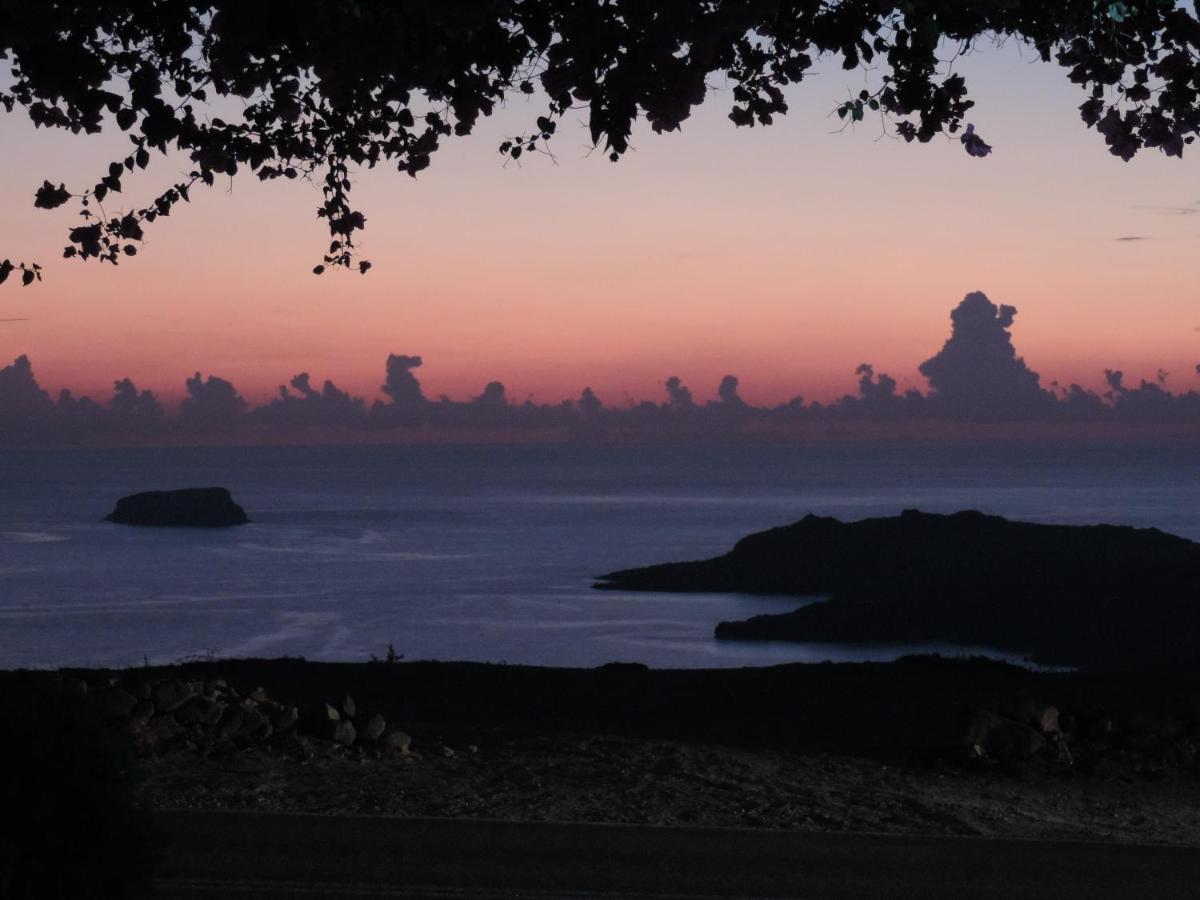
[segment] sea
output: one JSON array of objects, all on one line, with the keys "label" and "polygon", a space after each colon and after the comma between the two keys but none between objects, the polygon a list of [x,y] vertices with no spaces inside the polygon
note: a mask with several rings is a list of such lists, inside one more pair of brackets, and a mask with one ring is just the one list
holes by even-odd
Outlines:
[{"label": "sea", "polygon": [[[457,660],[586,667],[623,660],[663,668],[740,667],[799,661],[882,660],[913,652],[1002,654],[984,647],[804,644],[716,641],[716,622],[790,610],[819,598],[595,591],[592,578],[611,570],[719,555],[748,533],[788,523],[812,513],[851,519],[895,514],[908,507],[944,513],[970,508],[1034,522],[1127,524],[1154,527],[1200,541],[1200,454],[1188,446],[1035,446],[1010,443],[625,446],[573,445],[351,446],[29,450],[0,450],[0,667],[129,666],[201,658],[301,656],[318,660],[363,661],[393,653],[407,660]],[[215,485],[228,487],[253,521],[247,526],[214,530],[134,528],[102,521],[119,497],[136,491]]]}]

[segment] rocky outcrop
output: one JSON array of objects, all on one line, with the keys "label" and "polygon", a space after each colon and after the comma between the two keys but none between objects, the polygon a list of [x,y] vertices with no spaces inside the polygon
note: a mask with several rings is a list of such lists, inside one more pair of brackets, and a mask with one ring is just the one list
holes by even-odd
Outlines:
[{"label": "rocky outcrop", "polygon": [[946,642],[1016,651],[1044,663],[1109,668],[1196,668],[1195,647],[1200,638],[1200,545],[1156,530],[1113,526],[1063,526],[1014,522],[972,511],[938,516],[909,509],[899,516],[848,523],[817,516],[741,539],[730,553],[714,559],[615,572],[600,578],[600,589],[739,592],[829,596],[793,612],[718,624],[718,638],[890,644]]},{"label": "rocky outcrop", "polygon": [[1172,709],[1144,705],[1121,712],[1093,703],[1062,708],[1022,697],[973,710],[966,718],[961,740],[967,762],[1021,769],[1032,766],[1060,772],[1075,771],[1103,778],[1136,775],[1158,777],[1188,774],[1193,778],[1200,768],[1200,712],[1193,700],[1174,704]]},{"label": "rocky outcrop", "polygon": [[389,727],[382,714],[361,712],[349,695],[335,704],[321,703],[304,715],[297,706],[274,701],[262,687],[243,694],[222,679],[201,680],[163,679],[150,681],[129,674],[121,678],[110,678],[94,683],[80,681],[77,685],[103,720],[128,734],[140,755],[153,757],[182,751],[207,756],[250,749],[271,754],[305,757],[320,753],[354,752],[383,756],[408,754],[412,739],[405,732]]},{"label": "rocky outcrop", "polygon": [[249,520],[243,508],[234,502],[228,489],[219,487],[146,492],[130,495],[119,499],[112,513],[106,516],[106,521],[131,525],[169,527],[222,527],[246,524]]}]

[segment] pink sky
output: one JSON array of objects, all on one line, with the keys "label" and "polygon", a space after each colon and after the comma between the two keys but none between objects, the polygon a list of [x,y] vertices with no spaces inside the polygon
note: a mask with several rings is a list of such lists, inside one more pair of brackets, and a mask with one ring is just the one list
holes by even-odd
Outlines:
[{"label": "pink sky", "polygon": [[[369,220],[363,249],[375,266],[370,275],[309,273],[328,239],[313,215],[319,196],[316,186],[245,178],[194,195],[195,203],[151,227],[141,255],[115,269],[57,259],[75,209],[33,210],[31,196],[43,178],[85,186],[125,147],[119,134],[96,140],[35,131],[17,115],[0,117],[7,166],[0,178],[0,255],[42,261],[47,279],[39,288],[0,290],[0,320],[0,339],[0,364],[27,352],[43,386],[107,396],[113,378],[127,376],[171,400],[194,370],[222,375],[257,402],[300,369],[367,397],[376,396],[388,352],[423,355],[426,395],[474,396],[488,379],[502,379],[514,399],[558,400],[590,384],[607,403],[660,398],[664,378],[677,374],[704,400],[726,372],[740,376],[743,396],[758,405],[791,398],[827,399],[854,390],[854,366],[868,361],[908,386],[925,387],[915,368],[948,336],[948,311],[971,289],[1018,308],[1014,343],[1045,384],[1055,379],[1098,387],[1105,366],[1122,367],[1133,381],[1165,368],[1174,389],[1200,387],[1200,300],[1195,261],[1200,250],[1200,150],[1174,161],[1151,151],[1123,164],[1078,119],[1079,92],[1058,69],[1021,59],[1015,47],[983,53],[960,63],[978,103],[971,120],[996,151],[984,161],[968,157],[955,141],[910,146],[881,135],[877,121],[837,135],[829,112],[862,77],[828,62],[791,96],[792,112],[772,128],[736,129],[726,119],[730,98],[715,92],[679,135],[635,134],[635,150],[617,165],[586,151],[586,130],[567,120],[555,140],[558,163],[539,157],[504,166],[494,146],[542,111],[522,98],[466,139],[451,140],[417,181],[385,170],[358,176],[357,201]],[[116,200],[142,203],[180,172],[181,164],[161,158]]]}]

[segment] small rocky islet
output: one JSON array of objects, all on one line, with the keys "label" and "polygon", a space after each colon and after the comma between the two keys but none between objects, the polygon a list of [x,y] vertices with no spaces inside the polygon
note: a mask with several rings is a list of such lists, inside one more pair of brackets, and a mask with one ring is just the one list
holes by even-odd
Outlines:
[{"label": "small rocky islet", "polygon": [[753,534],[739,541],[731,551],[717,558],[619,571],[600,577],[596,588],[612,590],[778,594],[828,598],[786,613],[717,624],[715,634],[723,639],[892,644],[947,643],[1012,651],[1044,664],[1119,670],[1196,670],[1200,632],[1200,544],[1156,529],[1106,525],[1052,525],[1011,521],[971,510],[943,516],[909,509],[898,516],[847,522],[811,515],[794,524]]},{"label": "small rocky islet", "polygon": [[220,528],[246,524],[250,521],[244,509],[234,501],[230,491],[223,487],[206,487],[142,492],[122,497],[118,500],[113,511],[105,517],[105,521],[119,524],[154,527]]}]

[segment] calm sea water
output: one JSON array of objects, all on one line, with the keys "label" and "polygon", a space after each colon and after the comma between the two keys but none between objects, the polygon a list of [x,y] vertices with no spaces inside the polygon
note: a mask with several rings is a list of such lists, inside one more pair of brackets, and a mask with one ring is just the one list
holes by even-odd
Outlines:
[{"label": "calm sea water", "polygon": [[[796,520],[811,512],[849,518],[895,513],[910,506],[937,512],[973,508],[1034,521],[1149,525],[1200,540],[1200,460],[1193,450],[1177,448],[821,447],[361,447],[0,452],[0,667],[161,662],[209,652],[221,656],[280,655],[359,661],[384,654],[389,643],[407,658],[591,666],[614,660],[641,661],[657,667],[742,666],[793,660],[888,658],[910,648],[715,642],[711,636],[716,621],[796,608],[796,600],[735,595],[654,595],[593,591],[591,576],[619,568],[720,554],[746,533]],[[102,523],[117,497],[141,489],[227,485],[254,521],[246,527],[213,531],[138,529]]]}]

